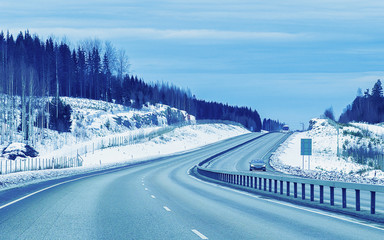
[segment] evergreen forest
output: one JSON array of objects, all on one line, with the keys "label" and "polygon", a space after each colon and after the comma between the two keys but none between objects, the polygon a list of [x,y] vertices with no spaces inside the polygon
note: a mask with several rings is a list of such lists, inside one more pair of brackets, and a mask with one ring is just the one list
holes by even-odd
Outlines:
[{"label": "evergreen forest", "polygon": [[360,89],[358,95],[351,104],[347,106],[347,107],[341,115],[338,121],[344,123],[355,121],[353,122],[365,122],[373,124],[378,123],[384,122],[384,101],[382,85],[381,81],[377,80],[373,87],[371,91],[367,88],[363,95]]},{"label": "evergreen forest", "polygon": [[[102,42],[96,39],[81,41],[76,48],[71,48],[69,44],[64,40],[59,43],[50,37],[44,41],[36,35],[32,35],[28,31],[24,33],[20,32],[15,38],[12,34],[0,32],[0,92],[11,98],[17,96],[21,97],[22,113],[21,128],[26,129],[32,125],[28,121],[28,115],[32,113],[33,108],[40,99],[52,97],[58,98],[62,96],[100,100],[112,102],[139,109],[145,104],[151,104],[162,103],[186,111],[197,119],[224,120],[239,122],[252,131],[259,131],[263,128],[261,120],[257,111],[247,107],[241,107],[215,102],[210,102],[196,98],[189,90],[185,90],[166,83],[148,83],[141,79],[128,73],[129,67],[128,57],[124,50],[118,50],[109,42]],[[268,120],[268,129],[277,130],[281,125],[277,121]],[[39,107],[49,113],[53,111],[49,109],[50,103]],[[10,101],[3,100],[8,112],[13,106],[8,106]],[[59,116],[58,101],[56,99],[56,115]],[[44,119],[38,122],[44,127]],[[275,125],[277,129],[270,127]],[[40,114],[43,118],[44,114]]]}]

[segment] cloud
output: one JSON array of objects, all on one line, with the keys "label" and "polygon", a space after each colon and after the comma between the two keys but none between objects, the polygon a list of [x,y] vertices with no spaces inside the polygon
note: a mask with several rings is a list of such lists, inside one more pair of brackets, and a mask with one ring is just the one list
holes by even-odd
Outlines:
[{"label": "cloud", "polygon": [[[132,39],[147,39],[154,40],[152,39],[177,40],[257,40],[280,41],[288,41],[307,40],[313,38],[312,34],[308,33],[267,32],[243,31],[228,31],[204,29],[166,29],[144,28],[33,28],[29,29],[30,33],[35,33],[41,36],[49,36],[51,35],[60,36],[64,35],[72,39],[80,39],[92,37],[96,37],[104,39],[128,38]],[[10,29],[11,33],[16,34],[26,29]]]}]

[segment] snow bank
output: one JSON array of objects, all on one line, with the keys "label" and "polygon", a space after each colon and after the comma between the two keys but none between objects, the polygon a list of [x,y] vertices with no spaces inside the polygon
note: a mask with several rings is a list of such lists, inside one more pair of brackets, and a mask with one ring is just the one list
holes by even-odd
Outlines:
[{"label": "snow bank", "polygon": [[[271,158],[271,164],[275,169],[285,173],[312,178],[327,180],[331,180],[377,184],[384,184],[384,172],[370,167],[353,162],[351,157],[337,156],[337,129],[335,125],[323,119],[312,119],[312,129],[308,131],[293,133],[276,151]],[[367,138],[357,137],[353,135],[361,136],[358,134],[350,134],[351,132],[360,133],[361,129],[355,126],[361,127],[361,123],[352,125],[339,126],[339,151],[342,152],[343,148],[351,145],[360,146],[364,146],[372,141]],[[302,138],[312,138],[312,155],[310,158],[310,170],[308,170],[308,156],[305,156],[304,170],[302,169],[303,161],[300,150]],[[379,148],[381,142],[377,139]]]},{"label": "snow bank", "polygon": [[88,154],[84,159],[84,165],[88,166],[113,163],[125,161],[132,159],[141,159],[161,156],[173,153],[192,149],[232,137],[247,133],[249,133],[249,131],[240,126],[236,126],[223,124],[204,124],[202,125],[191,125],[177,128],[173,131],[152,139],[146,142],[142,142],[134,145],[130,145],[117,148],[104,149],[97,151],[93,154]]},{"label": "snow bank", "polygon": [[133,145],[112,148],[95,151],[94,154],[87,154],[84,158],[84,167],[66,169],[46,170],[14,173],[5,175],[0,175],[0,189],[8,188],[21,185],[77,174],[115,167],[137,162],[145,161],[151,158],[188,150],[221,140],[248,133],[250,132],[242,127],[233,125],[221,124],[203,124],[199,125],[191,125],[182,127],[147,141],[143,141]]}]

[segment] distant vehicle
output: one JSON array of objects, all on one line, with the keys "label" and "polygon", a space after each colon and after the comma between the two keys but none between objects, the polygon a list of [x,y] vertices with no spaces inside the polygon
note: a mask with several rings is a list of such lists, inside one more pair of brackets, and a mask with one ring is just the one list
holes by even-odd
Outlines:
[{"label": "distant vehicle", "polygon": [[266,170],[266,165],[264,161],[265,160],[259,159],[255,159],[250,162],[250,171],[257,170],[267,171]]},{"label": "distant vehicle", "polygon": [[289,126],[288,125],[284,125],[281,130],[281,132],[289,132]]}]

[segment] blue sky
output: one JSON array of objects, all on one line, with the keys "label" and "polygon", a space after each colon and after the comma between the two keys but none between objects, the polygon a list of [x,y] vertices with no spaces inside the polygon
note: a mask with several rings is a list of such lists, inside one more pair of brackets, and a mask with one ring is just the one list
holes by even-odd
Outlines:
[{"label": "blue sky", "polygon": [[199,98],[232,104],[249,106],[259,111],[262,117],[269,117],[287,122],[294,128],[299,128],[302,121],[307,125],[309,120],[322,114],[326,108],[333,106],[336,116],[356,97],[357,88],[371,88],[376,80],[383,77],[384,63],[384,1],[369,1],[343,0],[317,0],[309,1],[299,0],[245,1],[239,0],[195,1],[157,1],[143,0],[139,1],[113,0],[107,1],[95,0],[91,1],[69,0],[60,2],[44,0],[30,1],[0,1],[0,19],[2,31],[10,30],[13,34],[27,29],[43,38],[54,35],[59,39],[65,35],[74,47],[80,39],[97,37],[102,40],[110,40],[116,47],[125,49],[130,59],[131,66],[130,73],[143,77],[147,82],[166,81],[184,88],[189,88]]}]

